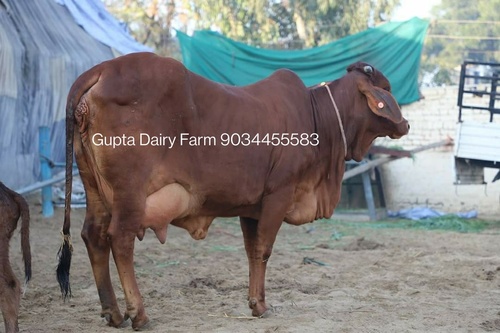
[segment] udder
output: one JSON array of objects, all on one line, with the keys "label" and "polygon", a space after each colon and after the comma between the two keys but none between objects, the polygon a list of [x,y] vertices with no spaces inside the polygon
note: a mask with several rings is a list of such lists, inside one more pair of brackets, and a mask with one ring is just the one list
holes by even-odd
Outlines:
[{"label": "udder", "polygon": [[[155,233],[161,243],[166,242],[166,233],[168,224],[174,220],[185,216],[194,208],[196,201],[192,194],[187,191],[183,186],[177,183],[173,183],[168,185],[149,195],[146,200],[145,217],[142,226],[142,236],[146,228],[151,228]],[[138,238],[142,238],[140,234]]]}]

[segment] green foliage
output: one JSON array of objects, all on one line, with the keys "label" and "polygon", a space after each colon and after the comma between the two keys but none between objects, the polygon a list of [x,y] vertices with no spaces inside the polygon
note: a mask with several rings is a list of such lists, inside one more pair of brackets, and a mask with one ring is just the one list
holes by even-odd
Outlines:
[{"label": "green foliage", "polygon": [[232,0],[206,0],[202,1],[182,0],[103,0],[110,12],[127,24],[134,37],[139,41],[155,48],[157,53],[170,55],[177,50],[172,50],[172,27],[185,31],[204,29],[216,30],[231,38],[248,44],[267,48],[296,49],[307,48],[324,44],[361,31],[390,19],[390,15],[401,0]]},{"label": "green foliage", "polygon": [[[285,241],[294,246],[299,250],[309,250],[318,248],[339,249],[345,249],[347,245],[353,242],[353,238],[362,241],[365,236],[369,235],[375,242],[377,233],[373,229],[381,230],[379,231],[394,229],[409,230],[420,230],[432,232],[445,232],[476,233],[481,232],[486,230],[490,233],[498,233],[500,229],[500,221],[487,221],[479,219],[467,219],[459,218],[453,215],[448,215],[437,218],[432,218],[415,221],[403,219],[388,219],[380,221],[366,222],[347,220],[342,220],[342,217],[315,221],[312,225],[299,227],[293,226],[289,226],[292,230],[299,230],[288,234]],[[282,228],[288,228],[288,226],[283,226]],[[365,243],[361,245],[369,245]]]},{"label": "green foliage", "polygon": [[177,45],[172,43],[172,27],[176,13],[176,0],[169,0],[165,1],[157,0],[103,0],[107,8],[116,18],[125,23],[133,36],[138,41],[154,48],[157,53],[171,56],[178,59],[182,58]]},{"label": "green foliage", "polygon": [[442,0],[440,5],[433,8],[433,14],[435,19],[431,24],[429,31],[429,36],[426,41],[423,52],[422,65],[423,70],[430,72],[436,72],[434,80],[436,84],[448,84],[454,81],[450,72],[466,60],[488,62],[500,62],[500,22],[499,18],[500,8],[500,0],[479,0],[475,1],[461,0]]},{"label": "green foliage", "polygon": [[[395,7],[399,5],[400,0],[207,0],[201,1],[181,0],[103,0],[109,10],[119,19],[127,24],[132,34],[138,41],[154,48],[157,53],[171,56],[180,59],[180,53],[172,33],[174,27],[183,31],[188,32],[199,29],[209,29],[216,30],[233,39],[252,45],[266,48],[295,49],[307,48],[322,45],[337,39],[359,32],[388,20]],[[440,4],[433,9],[433,17],[424,49],[421,64],[422,72],[434,73],[434,83],[438,85],[456,83],[455,69],[465,60],[500,62],[500,0],[442,0]]]},{"label": "green foliage", "polygon": [[321,223],[332,224],[338,228],[342,228],[345,232],[350,233],[345,229],[360,228],[369,228],[382,229],[391,228],[410,229],[433,230],[439,230],[461,232],[461,233],[480,232],[493,225],[494,223],[479,219],[468,219],[460,218],[452,214],[439,217],[417,220],[395,219],[390,219],[374,222],[348,222],[331,219],[322,220]]},{"label": "green foliage", "polygon": [[183,0],[183,8],[192,15],[190,21],[195,23],[195,29],[217,29],[224,35],[236,40],[261,47],[295,49],[320,45],[331,41],[366,29],[371,25],[377,24],[388,18],[399,0],[296,0],[283,1],[263,0],[208,0],[196,3],[188,0]]}]

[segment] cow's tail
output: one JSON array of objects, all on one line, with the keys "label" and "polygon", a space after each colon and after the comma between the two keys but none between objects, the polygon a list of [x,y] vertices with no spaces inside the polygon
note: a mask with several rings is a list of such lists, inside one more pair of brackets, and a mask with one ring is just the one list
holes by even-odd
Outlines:
[{"label": "cow's tail", "polygon": [[62,236],[62,243],[58,252],[59,263],[56,271],[57,275],[57,280],[60,286],[61,292],[64,300],[71,296],[71,290],[69,276],[73,249],[72,244],[70,230],[71,221],[70,220],[73,170],[73,149],[75,122],[75,111],[82,97],[99,79],[100,75],[99,66],[97,66],[83,74],[77,79],[71,88],[68,96],[66,108],[66,162],[65,201],[65,208],[63,228],[61,232]]}]

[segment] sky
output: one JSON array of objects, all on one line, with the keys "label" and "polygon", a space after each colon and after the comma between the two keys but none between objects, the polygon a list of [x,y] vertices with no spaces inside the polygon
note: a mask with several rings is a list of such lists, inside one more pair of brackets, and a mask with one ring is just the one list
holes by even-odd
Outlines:
[{"label": "sky", "polygon": [[401,0],[401,6],[397,9],[395,11],[392,18],[393,21],[405,21],[415,16],[422,18],[429,18],[431,9],[435,5],[440,4],[441,0]]}]

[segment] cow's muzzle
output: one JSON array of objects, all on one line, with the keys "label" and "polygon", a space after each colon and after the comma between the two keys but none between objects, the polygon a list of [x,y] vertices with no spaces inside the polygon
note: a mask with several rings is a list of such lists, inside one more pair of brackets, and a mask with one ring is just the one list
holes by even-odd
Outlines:
[{"label": "cow's muzzle", "polygon": [[398,139],[407,134],[408,134],[410,127],[410,126],[407,120],[403,118],[403,119],[400,123],[396,124],[396,129],[395,131],[392,135],[388,136],[392,139]]}]

